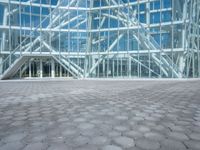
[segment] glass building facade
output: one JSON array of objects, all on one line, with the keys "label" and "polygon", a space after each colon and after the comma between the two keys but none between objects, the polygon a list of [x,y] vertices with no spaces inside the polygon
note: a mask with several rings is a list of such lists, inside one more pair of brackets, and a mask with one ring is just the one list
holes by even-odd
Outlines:
[{"label": "glass building facade", "polygon": [[193,78],[200,77],[200,0],[0,0],[0,73],[1,79],[28,77],[64,77],[87,78]]}]

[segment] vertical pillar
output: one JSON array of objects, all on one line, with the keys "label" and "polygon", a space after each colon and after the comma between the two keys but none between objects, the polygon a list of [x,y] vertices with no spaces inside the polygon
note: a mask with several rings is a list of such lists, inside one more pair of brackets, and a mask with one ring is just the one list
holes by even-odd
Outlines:
[{"label": "vertical pillar", "polygon": [[[8,11],[8,7],[6,5],[4,9],[3,20],[3,25],[6,26],[7,25],[8,15],[7,16]],[[2,46],[0,47],[2,47],[2,51],[6,50],[5,49],[5,46],[6,42],[5,44],[6,39],[5,41],[6,36],[6,32],[7,31],[3,30],[2,35],[2,43],[1,41]]]},{"label": "vertical pillar", "polygon": [[[3,65],[0,65],[0,76],[3,72]],[[0,59],[0,64],[2,64],[3,60],[1,56]]]},{"label": "vertical pillar", "polygon": [[179,68],[182,73],[183,73],[185,66],[185,64],[184,59],[182,54],[180,54],[179,63]]},{"label": "vertical pillar", "polygon": [[54,78],[55,76],[55,63],[54,59],[51,59],[51,77]]},{"label": "vertical pillar", "polygon": [[29,59],[29,78],[33,77],[32,76],[31,67],[31,59]]},{"label": "vertical pillar", "polygon": [[120,71],[121,69],[121,77],[123,77],[123,64],[122,55],[120,58],[121,63],[120,61],[121,65],[119,66],[121,66]]},{"label": "vertical pillar", "polygon": [[103,77],[105,77],[105,60],[101,61],[103,62]]},{"label": "vertical pillar", "polygon": [[21,80],[22,76],[22,67],[20,67],[19,72],[19,77]]},{"label": "vertical pillar", "polygon": [[88,71],[88,59],[89,59],[87,55],[85,57],[84,70],[84,78],[86,78],[86,77],[87,72],[89,77],[90,75]]},{"label": "vertical pillar", "polygon": [[[92,64],[90,68],[95,65],[95,57],[97,56],[90,56],[92,57],[91,60],[92,61],[91,64]],[[92,74],[92,77],[96,77],[97,71],[97,69],[95,69]],[[98,66],[99,66],[99,65],[98,64]]]},{"label": "vertical pillar", "polygon": [[115,73],[115,61],[113,57],[112,70],[112,76],[114,79]]},{"label": "vertical pillar", "polygon": [[60,64],[60,77],[62,77],[62,66]]},{"label": "vertical pillar", "polygon": [[131,56],[129,56],[128,59],[128,76],[131,77]]},{"label": "vertical pillar", "polygon": [[65,69],[64,68],[64,72],[65,76],[64,74],[65,77],[69,77],[69,71],[68,71]]},{"label": "vertical pillar", "polygon": [[44,77],[43,76],[43,68],[42,59],[40,59],[40,78]]},{"label": "vertical pillar", "polygon": [[[148,45],[150,45],[150,1],[148,0],[148,2],[146,4],[146,21],[148,28],[147,27],[148,33],[147,37],[148,39]],[[151,77],[151,70],[150,72],[151,68],[150,70],[151,66],[149,65],[151,65],[150,61],[151,63],[151,58],[150,49],[148,49],[148,61],[149,63],[148,64],[149,78]]]}]

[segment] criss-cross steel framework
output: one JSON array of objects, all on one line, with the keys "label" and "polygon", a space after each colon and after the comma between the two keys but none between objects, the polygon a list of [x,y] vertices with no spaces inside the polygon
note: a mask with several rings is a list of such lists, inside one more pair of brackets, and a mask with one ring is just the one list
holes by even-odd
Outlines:
[{"label": "criss-cross steel framework", "polygon": [[[128,77],[171,78],[200,77],[200,2],[197,0],[60,0],[56,1],[42,0],[0,0],[0,8],[2,11],[0,27],[0,69],[1,79],[7,79],[16,76],[22,77],[29,76],[29,77],[38,76],[43,77],[43,74],[47,68],[46,61],[50,62],[50,77],[63,76],[64,73],[77,78],[104,77]],[[39,71],[37,74],[34,70]]]}]

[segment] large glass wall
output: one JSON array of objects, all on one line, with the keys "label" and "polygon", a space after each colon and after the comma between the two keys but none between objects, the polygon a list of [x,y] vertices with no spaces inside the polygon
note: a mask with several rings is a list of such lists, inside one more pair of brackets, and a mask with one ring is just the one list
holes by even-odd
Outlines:
[{"label": "large glass wall", "polygon": [[[40,77],[33,71],[33,66],[36,65],[35,70],[42,70],[42,77],[52,77],[71,76],[78,78],[177,78],[200,77],[200,49],[199,45],[200,39],[199,34],[200,18],[199,5],[198,0],[97,0],[52,0],[48,1],[44,0],[18,0],[0,1],[0,73],[4,79],[19,75],[26,77]],[[42,67],[39,60],[42,59]],[[52,59],[54,63],[50,63]],[[49,67],[50,71],[47,71]]]}]

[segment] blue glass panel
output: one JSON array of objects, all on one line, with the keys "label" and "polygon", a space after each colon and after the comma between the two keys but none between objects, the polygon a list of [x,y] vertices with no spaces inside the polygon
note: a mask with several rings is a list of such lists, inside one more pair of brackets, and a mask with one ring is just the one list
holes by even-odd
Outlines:
[{"label": "blue glass panel", "polygon": [[45,15],[49,14],[49,9],[47,8],[42,8],[42,14]]},{"label": "blue glass panel", "polygon": [[94,3],[94,7],[102,6],[101,5],[101,1],[99,0],[100,1],[95,1]]},{"label": "blue glass panel", "polygon": [[57,0],[51,0],[51,5],[56,5],[57,4]]},{"label": "blue glass panel", "polygon": [[160,1],[154,1],[156,2],[151,2],[150,4],[150,8],[151,10],[160,9]]},{"label": "blue glass panel", "polygon": [[160,43],[160,34],[156,34],[152,35],[152,36],[159,45]]},{"label": "blue glass panel", "polygon": [[139,19],[141,19],[139,21],[143,23],[146,23],[146,18],[145,14],[141,14]]},{"label": "blue glass panel", "polygon": [[163,8],[170,8],[172,4],[171,0],[163,0]]},{"label": "blue glass panel", "polygon": [[150,23],[159,23],[160,21],[160,14],[161,13],[158,12],[150,14]]},{"label": "blue glass panel", "polygon": [[145,4],[140,4],[139,7],[140,12],[141,11],[145,11]]},{"label": "blue glass panel", "polygon": [[162,22],[167,22],[172,20],[172,15],[171,11],[165,11],[167,12],[163,12],[162,15]]},{"label": "blue glass panel", "polygon": [[169,48],[170,46],[170,34],[168,33],[163,33],[162,36],[162,48]]},{"label": "blue glass panel", "polygon": [[4,11],[3,13],[4,8],[1,4],[0,7],[0,24],[2,24],[3,19],[3,15]]}]

